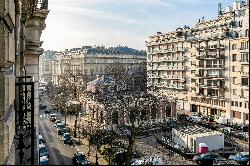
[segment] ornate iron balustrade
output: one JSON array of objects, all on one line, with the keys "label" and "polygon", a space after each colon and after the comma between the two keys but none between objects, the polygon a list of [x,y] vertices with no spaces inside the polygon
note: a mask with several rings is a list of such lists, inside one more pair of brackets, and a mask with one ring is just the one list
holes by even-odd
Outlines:
[{"label": "ornate iron balustrade", "polygon": [[[17,141],[17,145],[16,149],[18,153],[19,160],[19,164],[27,164],[28,161],[32,165],[36,164],[35,163],[35,155],[33,154],[36,154],[35,149],[35,136],[34,115],[34,83],[31,77],[32,76],[25,76],[23,77],[16,77],[18,78],[18,82],[16,84],[17,94],[18,92],[18,97],[16,103],[15,118],[16,116],[15,122],[16,120],[15,131],[15,138]],[[30,151],[29,150],[31,151],[28,159],[26,159],[25,155],[27,155],[26,151]],[[27,81],[28,78],[31,81]],[[28,118],[28,114],[30,115]]]}]

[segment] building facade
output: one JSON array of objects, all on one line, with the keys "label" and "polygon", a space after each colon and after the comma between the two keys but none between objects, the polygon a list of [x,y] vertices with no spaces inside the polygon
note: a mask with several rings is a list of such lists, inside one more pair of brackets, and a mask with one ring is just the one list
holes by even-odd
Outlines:
[{"label": "building facade", "polygon": [[[15,83],[19,82],[17,77],[26,76],[31,76],[34,83],[34,114],[37,115],[38,111],[38,57],[42,54],[43,50],[41,47],[42,43],[40,39],[42,31],[45,27],[45,20],[49,12],[47,9],[48,5],[48,1],[44,0],[39,1],[33,0],[1,0],[0,3],[0,134],[0,165],[31,164],[27,161],[26,154],[22,157],[23,163],[20,162],[19,150],[17,148],[18,143],[14,137],[18,129],[16,128],[17,122],[17,115],[20,107],[18,101],[21,92],[16,87]],[[28,119],[34,118],[35,122],[36,132],[38,129],[38,116],[32,117],[29,112],[27,115]],[[36,160],[35,164],[38,164],[38,151],[34,155]],[[23,152],[27,154],[27,151]]]},{"label": "building facade", "polygon": [[138,65],[143,62],[146,62],[146,53],[138,51],[138,54],[127,54],[123,53],[113,52],[108,49],[101,47],[95,48],[86,46],[81,48],[74,48],[69,50],[67,49],[61,52],[55,52],[52,58],[47,61],[43,59],[40,60],[41,66],[45,66],[48,61],[49,63],[48,72],[45,73],[45,71],[40,74],[41,78],[46,76],[46,78],[54,84],[57,85],[59,84],[59,76],[66,75],[69,71],[74,72],[78,70],[79,71],[86,76],[89,81],[95,79],[97,75],[101,76],[107,74],[107,67],[118,64],[126,68],[132,68]]},{"label": "building facade", "polygon": [[[154,86],[160,86],[161,90],[173,88],[171,84],[175,81],[169,81],[169,79],[175,79],[180,75],[183,83],[176,86],[181,85],[187,88],[173,94],[179,103],[182,101],[183,107],[177,106],[177,110],[184,110],[187,112],[197,112],[206,115],[213,115],[218,118],[223,116],[226,121],[235,123],[248,124],[249,120],[249,71],[249,23],[248,19],[249,15],[249,1],[244,1],[240,2],[234,2],[232,7],[228,6],[224,12],[222,12],[219,5],[217,18],[211,20],[199,19],[198,23],[192,28],[179,28],[171,34],[182,34],[183,38],[183,55],[186,59],[181,63],[168,62],[169,65],[164,65],[170,54],[175,55],[175,53],[168,54],[169,48],[166,52],[167,42],[170,43],[172,37],[167,37],[169,33],[161,33],[149,38],[147,45],[148,49],[148,70],[149,86],[152,82]],[[182,72],[176,72],[178,64],[183,68]],[[169,92],[165,92],[165,96],[169,96]],[[184,98],[179,94],[184,92]],[[150,66],[155,63],[155,68]],[[174,41],[177,39],[174,36]]]}]

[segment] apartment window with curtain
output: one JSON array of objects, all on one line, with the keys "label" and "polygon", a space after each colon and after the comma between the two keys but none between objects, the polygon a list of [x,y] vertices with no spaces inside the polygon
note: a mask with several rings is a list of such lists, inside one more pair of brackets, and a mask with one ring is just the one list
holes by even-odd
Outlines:
[{"label": "apartment window with curtain", "polygon": [[233,89],[233,95],[236,95],[237,90],[235,89]]},{"label": "apartment window with curtain", "polygon": [[233,77],[233,84],[236,84],[236,77]]},{"label": "apartment window with curtain", "polygon": [[235,54],[233,54],[232,59],[232,61],[237,61],[237,55]]},{"label": "apartment window with curtain", "polygon": [[237,49],[237,45],[236,44],[232,44],[232,50],[233,50]]}]

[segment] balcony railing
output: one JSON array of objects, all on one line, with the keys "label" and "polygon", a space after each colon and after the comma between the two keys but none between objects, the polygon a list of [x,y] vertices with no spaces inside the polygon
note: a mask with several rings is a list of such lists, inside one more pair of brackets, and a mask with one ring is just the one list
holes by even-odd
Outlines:
[{"label": "balcony railing", "polygon": [[239,62],[243,65],[249,65],[249,60],[247,59],[242,59],[244,60],[239,60]]},{"label": "balcony railing", "polygon": [[157,69],[160,70],[186,70],[187,69],[186,66],[161,66]]},{"label": "balcony railing", "polygon": [[187,60],[187,57],[185,56],[181,56],[183,57],[165,57],[160,59],[160,61],[183,61]]},{"label": "balcony railing", "polygon": [[160,76],[156,75],[153,75],[149,76],[149,78],[160,78]]},{"label": "balcony railing", "polygon": [[210,68],[217,69],[224,69],[225,67],[225,65],[219,64],[217,65],[207,65],[206,64],[205,69],[212,69]]},{"label": "balcony railing", "polygon": [[163,75],[162,78],[165,79],[178,80],[184,80],[186,79],[181,76],[171,75]]}]

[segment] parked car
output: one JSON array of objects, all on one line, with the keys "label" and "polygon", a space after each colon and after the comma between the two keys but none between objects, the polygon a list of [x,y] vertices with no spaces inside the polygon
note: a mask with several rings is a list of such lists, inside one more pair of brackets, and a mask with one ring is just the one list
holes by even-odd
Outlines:
[{"label": "parked car", "polygon": [[229,159],[232,160],[233,160],[239,163],[240,164],[247,164],[249,161],[249,152],[238,152],[237,154],[229,156]]},{"label": "parked car", "polygon": [[49,160],[47,156],[43,156],[39,158],[41,159],[40,160],[39,165],[49,165]]},{"label": "parked car", "polygon": [[62,121],[57,119],[55,122],[55,124],[63,122]]},{"label": "parked car", "polygon": [[67,132],[66,128],[59,128],[57,131],[58,136],[59,135],[62,135]]},{"label": "parked car", "polygon": [[215,160],[213,161],[213,165],[240,165],[236,162],[231,160],[232,161],[224,159],[218,159],[220,160]]},{"label": "parked car", "polygon": [[39,134],[38,138],[39,136],[39,146],[41,144],[45,144],[46,142],[43,138],[41,134]]},{"label": "parked car", "polygon": [[55,113],[51,113],[50,116],[50,121],[55,122],[57,119],[57,114]]},{"label": "parked car", "polygon": [[75,165],[94,165],[92,162],[88,161],[86,157],[83,152],[76,152],[73,156],[72,161],[74,166]]},{"label": "parked car", "polygon": [[47,156],[47,158],[49,158],[49,154],[47,149],[44,144],[40,144],[39,147],[39,157]]},{"label": "parked car", "polygon": [[220,158],[222,157],[218,154],[214,153],[204,153],[206,154],[197,155],[193,157],[193,161],[197,162],[195,163],[200,163],[208,161],[212,161]]},{"label": "parked car", "polygon": [[64,144],[72,144],[72,137],[69,133],[65,133],[64,132],[63,137]]},{"label": "parked car", "polygon": [[50,109],[46,109],[45,107],[45,113],[50,113],[52,111]]},{"label": "parked car", "polygon": [[67,128],[66,130],[64,123],[60,122],[62,123],[57,123],[56,126],[57,133],[58,135],[62,135],[67,132]]},{"label": "parked car", "polygon": [[40,104],[39,107],[39,109],[43,110],[41,109],[46,109],[47,107],[48,106],[44,104]]}]

